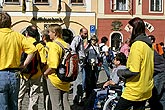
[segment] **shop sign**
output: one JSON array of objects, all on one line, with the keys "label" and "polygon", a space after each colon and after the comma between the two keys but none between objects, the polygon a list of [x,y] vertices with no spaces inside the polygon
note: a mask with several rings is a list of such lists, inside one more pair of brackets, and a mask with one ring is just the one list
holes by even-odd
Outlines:
[{"label": "shop sign", "polygon": [[154,26],[153,26],[149,23],[148,22],[144,22],[145,24],[146,29],[150,30],[149,31],[149,32],[153,32],[154,30]]},{"label": "shop sign", "polygon": [[52,18],[39,17],[38,18],[34,17],[33,16],[32,21],[42,23],[42,22],[47,23],[53,23],[51,22],[55,23],[53,22],[59,23],[63,23],[63,20],[61,18],[57,18],[51,17]]}]

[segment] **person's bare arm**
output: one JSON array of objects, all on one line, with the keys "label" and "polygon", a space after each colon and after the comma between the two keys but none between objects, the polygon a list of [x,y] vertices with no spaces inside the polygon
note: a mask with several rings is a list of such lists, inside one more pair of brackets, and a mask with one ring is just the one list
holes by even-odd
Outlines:
[{"label": "person's bare arm", "polygon": [[25,67],[30,63],[36,53],[34,52],[35,53],[28,54],[26,59],[25,60],[23,65],[21,66]]},{"label": "person's bare arm", "polygon": [[103,88],[104,88],[110,85],[116,85],[114,84],[116,83],[111,80],[107,81],[103,86]]},{"label": "person's bare arm", "polygon": [[49,68],[44,72],[44,76],[46,77],[51,74],[54,73],[55,73],[55,69]]},{"label": "person's bare arm", "polygon": [[106,51],[105,54],[107,57],[109,55],[108,51]]}]

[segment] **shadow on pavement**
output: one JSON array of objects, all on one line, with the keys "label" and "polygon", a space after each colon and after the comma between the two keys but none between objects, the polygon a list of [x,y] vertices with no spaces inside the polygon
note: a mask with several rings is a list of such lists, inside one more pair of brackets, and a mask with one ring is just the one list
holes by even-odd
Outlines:
[{"label": "shadow on pavement", "polygon": [[[91,99],[94,99],[95,97],[94,93],[93,95],[91,95],[88,99],[84,98],[83,99],[81,103],[77,104],[75,104],[71,105],[71,110],[93,110],[87,106],[90,106],[91,102],[92,104]],[[102,82],[102,83],[97,84],[97,88],[102,88],[104,83],[106,82]]]}]

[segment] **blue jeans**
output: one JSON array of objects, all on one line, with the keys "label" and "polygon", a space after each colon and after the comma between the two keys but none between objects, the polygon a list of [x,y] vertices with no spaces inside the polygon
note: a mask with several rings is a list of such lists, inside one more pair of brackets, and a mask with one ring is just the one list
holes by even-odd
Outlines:
[{"label": "blue jeans", "polygon": [[19,78],[19,74],[17,72],[11,71],[0,71],[0,110],[18,110],[18,100],[19,84],[20,80]]},{"label": "blue jeans", "polygon": [[103,58],[103,64],[102,65],[108,78],[109,81],[110,78],[110,72],[107,60],[105,59],[107,58]]},{"label": "blue jeans", "polygon": [[100,102],[104,101],[107,97],[107,95],[108,89],[102,89],[104,90],[100,89],[94,89],[95,93],[96,91],[96,96],[94,100],[95,100],[94,103],[94,108],[92,109],[96,110],[99,109],[98,104],[98,102]]}]

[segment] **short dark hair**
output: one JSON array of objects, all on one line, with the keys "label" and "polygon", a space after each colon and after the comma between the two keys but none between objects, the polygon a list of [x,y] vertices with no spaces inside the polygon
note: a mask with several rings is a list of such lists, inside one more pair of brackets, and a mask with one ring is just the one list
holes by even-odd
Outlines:
[{"label": "short dark hair", "polygon": [[125,54],[121,52],[119,53],[117,53],[115,57],[116,59],[116,60],[120,61],[121,66],[122,65],[126,65],[127,59]]},{"label": "short dark hair", "polygon": [[81,33],[85,30],[88,30],[84,27],[82,28],[81,28],[79,33]]},{"label": "short dark hair", "polygon": [[63,33],[62,36],[65,42],[69,43],[70,45],[73,39],[73,35],[72,31],[71,31],[68,29],[62,29]]},{"label": "short dark hair", "polygon": [[154,44],[156,39],[154,35],[148,35],[148,36],[153,42]]},{"label": "short dark hair", "polygon": [[164,43],[162,42],[159,43],[161,44],[159,45],[164,46]]},{"label": "short dark hair", "polygon": [[36,39],[36,41],[39,41],[40,39],[40,35],[36,26],[32,25],[28,26],[26,29],[26,33],[27,31],[28,36],[30,36]]},{"label": "short dark hair", "polygon": [[108,40],[109,39],[105,36],[101,38],[101,43],[106,43]]},{"label": "short dark hair", "polygon": [[10,28],[11,26],[11,17],[8,13],[4,12],[0,12],[0,28]]}]

